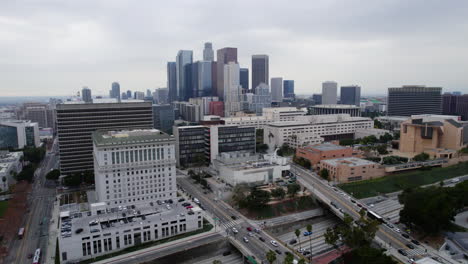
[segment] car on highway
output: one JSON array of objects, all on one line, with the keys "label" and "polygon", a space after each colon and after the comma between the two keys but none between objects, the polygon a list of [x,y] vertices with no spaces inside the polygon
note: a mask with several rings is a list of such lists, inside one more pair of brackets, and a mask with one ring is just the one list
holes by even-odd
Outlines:
[{"label": "car on highway", "polygon": [[256,228],[255,227],[254,232],[259,233],[260,233],[260,229]]},{"label": "car on highway", "polygon": [[260,236],[259,239],[260,241],[265,242],[265,239],[264,238]]},{"label": "car on highway", "polygon": [[249,231],[248,236],[253,237],[254,235],[251,231],[250,233]]},{"label": "car on highway", "polygon": [[296,250],[298,251],[296,252],[301,253],[305,251],[305,249],[304,248],[300,248]]},{"label": "car on highway", "polygon": [[357,202],[353,199],[349,200],[353,203],[355,203]]},{"label": "car on highway", "polygon": [[386,223],[387,226],[392,229],[393,228],[395,227],[391,224],[389,223]]},{"label": "car on highway", "polygon": [[302,255],[306,256],[307,255],[311,254],[311,252],[307,250],[304,250],[302,253]]},{"label": "car on highway", "polygon": [[282,253],[279,249],[275,249],[275,252],[279,255],[283,254]]},{"label": "car on highway", "polygon": [[395,228],[394,230],[399,233],[402,231],[398,228]]},{"label": "car on highway", "polygon": [[306,231],[302,234],[305,236],[313,235],[312,234],[312,232]]},{"label": "car on highway", "polygon": [[278,247],[279,246],[277,242],[275,240],[271,240],[270,242],[273,246]]},{"label": "car on highway", "polygon": [[297,240],[295,239],[291,239],[293,240],[290,240],[289,244],[292,245],[297,243]]},{"label": "car on highway", "polygon": [[408,254],[405,250],[401,249],[398,249],[398,253],[399,253],[404,256],[407,256]]},{"label": "car on highway", "polygon": [[232,215],[231,214],[231,219],[236,220],[238,218],[236,216]]},{"label": "car on highway", "polygon": [[232,231],[235,235],[236,234],[238,233],[238,230],[234,227],[233,226]]},{"label": "car on highway", "polygon": [[401,234],[401,235],[406,238],[409,239],[410,237],[408,234],[404,233]]},{"label": "car on highway", "polygon": [[186,199],[182,198],[177,201],[179,202],[184,202],[185,200]]},{"label": "car on highway", "polygon": [[247,229],[246,227],[247,231],[251,232],[253,230],[252,227],[247,227]]},{"label": "car on highway", "polygon": [[243,237],[243,241],[246,243],[250,242],[249,241],[247,237]]},{"label": "car on highway", "polygon": [[[190,206],[191,204],[187,202],[183,203],[182,202],[182,206],[187,207],[185,206]],[[158,204],[160,204],[160,201],[158,201]]]},{"label": "car on highway", "polygon": [[412,249],[416,248],[411,244],[409,243],[405,245],[407,246],[407,247],[411,249]]},{"label": "car on highway", "polygon": [[411,242],[416,245],[420,245],[420,242],[414,239],[412,239]]},{"label": "car on highway", "polygon": [[459,178],[455,178],[450,181],[452,183],[457,183],[461,180]]}]

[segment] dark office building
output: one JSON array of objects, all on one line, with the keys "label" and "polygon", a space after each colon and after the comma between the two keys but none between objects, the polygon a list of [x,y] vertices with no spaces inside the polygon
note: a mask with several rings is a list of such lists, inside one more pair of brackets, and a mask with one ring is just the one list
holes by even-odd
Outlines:
[{"label": "dark office building", "polygon": [[220,100],[224,100],[224,65],[229,63],[230,62],[238,62],[237,59],[237,48],[227,47],[217,50],[217,77],[216,94],[214,94],[214,96],[218,96]]},{"label": "dark office building", "polygon": [[242,87],[243,93],[246,93],[249,89],[249,72],[248,68],[240,68],[240,84]]},{"label": "dark office building", "polygon": [[269,59],[268,55],[252,55],[252,90],[256,91],[255,90],[255,89],[260,83],[264,83],[268,85],[269,85]]},{"label": "dark office building", "polygon": [[192,74],[193,70],[193,64],[191,63],[184,65],[184,73],[185,75],[184,80],[185,84],[184,88],[185,92],[183,94],[182,100],[184,101],[188,101],[190,97],[191,98],[195,97],[193,89],[193,78]]},{"label": "dark office building", "polygon": [[93,170],[93,151],[92,132],[99,130],[138,129],[151,129],[153,125],[152,106],[151,102],[137,102],[133,103],[105,103],[83,104],[60,104],[56,106],[57,130],[57,135],[59,144],[60,160],[60,169],[62,174],[67,175],[73,173]]},{"label": "dark office building", "polygon": [[283,97],[285,98],[289,98],[293,99],[295,98],[294,87],[294,80],[284,80],[283,83]]},{"label": "dark office building", "polygon": [[450,93],[446,93],[442,95],[442,114],[447,115],[454,115],[456,114],[457,102],[458,95],[454,95]]},{"label": "dark office building", "polygon": [[388,88],[388,116],[408,116],[420,114],[442,114],[442,99],[441,92],[442,88],[438,87],[412,86],[405,86],[397,88]]},{"label": "dark office building", "polygon": [[342,86],[341,88],[340,99],[340,103],[346,105],[353,105],[360,106],[361,88],[360,86]]},{"label": "dark office building", "polygon": [[312,98],[314,105],[318,105],[322,104],[322,95],[320,94],[314,94],[313,93]]},{"label": "dark office building", "polygon": [[193,165],[198,161],[202,159],[206,160],[205,145],[205,130],[208,129],[204,126],[184,126],[180,127],[174,127],[174,136],[176,139],[176,150],[177,167],[189,167]]},{"label": "dark office building", "polygon": [[456,115],[460,115],[463,121],[468,121],[468,95],[466,94],[464,95],[460,95],[456,97],[456,109],[455,113]]},{"label": "dark office building", "polygon": [[167,87],[169,91],[169,102],[172,102],[177,100],[177,77],[176,66],[176,62],[167,62]]},{"label": "dark office building", "polygon": [[164,105],[160,105],[156,104],[152,106],[153,108],[153,122],[154,128],[158,129],[166,133],[171,134],[172,134],[172,128],[174,124],[175,116],[174,106],[168,104]]}]

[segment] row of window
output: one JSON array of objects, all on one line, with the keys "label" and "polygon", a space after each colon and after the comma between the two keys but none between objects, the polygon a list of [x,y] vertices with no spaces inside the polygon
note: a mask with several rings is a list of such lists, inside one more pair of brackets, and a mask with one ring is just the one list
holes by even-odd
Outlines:
[{"label": "row of window", "polygon": [[[111,152],[111,158],[112,164],[122,164],[126,163],[146,161],[157,160],[165,159],[165,154],[167,154],[167,158],[172,158],[171,153],[171,148],[163,149],[165,148],[150,148],[148,149],[131,150],[119,151]],[[107,153],[104,153],[104,161],[107,162]]]}]

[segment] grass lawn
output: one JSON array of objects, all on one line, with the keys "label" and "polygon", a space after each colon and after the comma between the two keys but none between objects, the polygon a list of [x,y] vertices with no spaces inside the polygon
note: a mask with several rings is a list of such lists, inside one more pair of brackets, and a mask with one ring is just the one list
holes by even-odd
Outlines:
[{"label": "grass lawn", "polygon": [[444,168],[433,168],[429,170],[420,170],[387,176],[380,178],[352,183],[340,184],[339,187],[359,199],[369,197],[376,196],[380,194],[393,192],[406,189],[434,183],[451,178],[468,174],[468,161]]},{"label": "grass lawn", "polygon": [[8,201],[0,201],[0,218],[2,218],[8,206]]},{"label": "grass lawn", "polygon": [[209,231],[214,227],[204,218],[204,225],[202,229],[196,230],[191,232],[185,233],[171,237],[138,245],[126,248],[120,251],[90,259],[79,262],[81,264],[85,264],[92,263],[106,259],[118,256],[124,254],[136,251],[157,245],[180,239]]}]

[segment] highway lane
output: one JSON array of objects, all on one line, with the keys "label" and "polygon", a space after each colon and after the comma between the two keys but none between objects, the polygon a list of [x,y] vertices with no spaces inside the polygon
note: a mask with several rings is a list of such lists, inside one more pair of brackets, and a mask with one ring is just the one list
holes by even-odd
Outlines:
[{"label": "highway lane", "polygon": [[[360,207],[350,201],[350,197],[344,193],[340,195],[338,189],[331,186],[310,171],[304,169],[294,164],[291,164],[292,170],[295,171],[298,176],[298,181],[313,192],[314,189],[320,193],[328,198],[328,204],[332,201],[340,208],[355,219],[359,219],[359,213]],[[411,242],[406,239],[398,232],[384,225],[380,225],[376,235],[379,238],[388,245],[396,249],[403,249],[409,253],[410,253],[409,257],[420,257],[424,255],[431,256],[436,256],[445,260],[446,263],[453,263],[452,261],[441,256],[434,251],[423,246],[415,246],[416,249],[412,250],[405,245]],[[341,219],[344,215],[337,209],[331,206],[331,208]],[[394,256],[401,260],[407,261],[409,259],[401,255],[397,254]],[[368,210],[372,210],[372,208],[367,208]]]},{"label": "highway lane", "polygon": [[[215,201],[213,194],[210,193],[204,194],[202,189],[188,178],[178,176],[177,181],[179,185],[186,192],[200,200],[201,204],[205,207],[206,211],[220,219],[221,225],[225,230],[228,236],[237,241],[255,255],[257,261],[264,261],[266,264],[266,253],[270,250],[279,250],[283,253],[277,258],[282,260],[286,251],[292,252],[269,234],[260,228],[255,222],[248,219],[234,209],[223,201]],[[249,227],[260,229],[260,233],[251,232],[254,236],[249,236],[247,229]],[[278,247],[274,247],[269,241],[274,240],[278,242]],[[232,229],[234,227],[238,230],[238,234],[233,234]],[[243,242],[243,237],[247,237],[249,241],[248,243]],[[265,243],[259,240],[260,235],[265,241]]]}]

